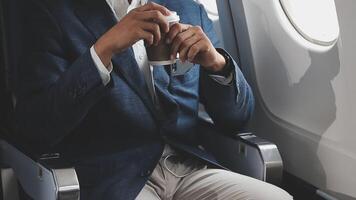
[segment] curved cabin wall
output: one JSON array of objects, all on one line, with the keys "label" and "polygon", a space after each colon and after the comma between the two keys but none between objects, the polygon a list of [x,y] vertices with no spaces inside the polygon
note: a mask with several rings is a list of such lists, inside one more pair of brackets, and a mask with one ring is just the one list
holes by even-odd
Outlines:
[{"label": "curved cabin wall", "polygon": [[[356,197],[356,175],[356,150],[355,146],[356,138],[356,81],[355,77],[356,73],[354,57],[356,28],[355,19],[356,1],[352,0],[321,1],[317,0],[231,0],[230,4],[235,24],[242,68],[252,84],[254,89],[257,101],[256,113],[250,127],[258,134],[269,139],[277,144],[281,151],[285,166],[287,171],[328,192],[336,192],[342,195]],[[310,21],[306,21],[305,15],[309,17]],[[302,4],[306,8],[300,10]]]}]

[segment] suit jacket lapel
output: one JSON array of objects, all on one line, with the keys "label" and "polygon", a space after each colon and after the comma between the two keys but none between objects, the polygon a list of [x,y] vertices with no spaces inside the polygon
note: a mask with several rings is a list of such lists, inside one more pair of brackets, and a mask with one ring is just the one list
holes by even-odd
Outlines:
[{"label": "suit jacket lapel", "polygon": [[149,94],[147,85],[141,71],[140,71],[137,63],[134,57],[134,53],[132,49],[133,48],[128,48],[128,49],[121,53],[114,56],[112,60],[113,61],[114,69],[118,74],[121,74],[126,81],[134,91],[138,94],[145,104],[156,118],[160,118],[157,114],[157,110],[156,110],[154,105],[150,94]]},{"label": "suit jacket lapel", "polygon": [[[97,39],[99,38],[107,31],[117,23],[116,19],[111,9],[107,4],[105,0],[88,0],[90,1],[79,0],[76,9],[76,14],[82,22],[93,35]],[[138,95],[156,118],[158,118],[158,116],[151,98],[147,88],[147,86],[142,73],[140,71],[134,57],[134,54],[131,48],[130,48],[112,58],[115,71],[122,75],[125,80],[130,86]]]}]

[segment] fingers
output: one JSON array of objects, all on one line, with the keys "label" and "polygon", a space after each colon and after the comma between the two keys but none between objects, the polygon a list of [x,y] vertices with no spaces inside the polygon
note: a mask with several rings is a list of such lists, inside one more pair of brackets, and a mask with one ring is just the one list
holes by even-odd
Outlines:
[{"label": "fingers", "polygon": [[140,25],[143,30],[151,33],[154,37],[154,39],[153,44],[158,45],[159,41],[160,43],[161,37],[161,33],[159,25],[155,23],[146,22],[142,22]]},{"label": "fingers", "polygon": [[140,38],[144,39],[147,45],[148,44],[150,47],[154,42],[154,35],[150,32],[142,30],[139,34],[140,34]]},{"label": "fingers", "polygon": [[[193,35],[193,36],[184,41],[179,48],[178,53],[179,51],[179,57],[182,62],[184,62],[188,59],[187,54],[189,50],[193,45],[201,40],[201,37],[196,36],[198,35]],[[190,59],[189,61],[191,61]]]},{"label": "fingers", "polygon": [[139,33],[143,34],[143,32],[150,32],[153,38],[152,43],[150,38],[150,36],[146,33],[144,34],[146,38],[146,44],[151,45],[153,44],[158,45],[158,44],[161,39],[161,32],[167,33],[169,30],[169,24],[165,16],[166,16],[170,15],[170,11],[166,8],[165,7],[155,3],[151,2],[150,3],[135,9],[130,12],[132,14],[129,16],[133,17],[134,20],[138,20],[138,25],[141,27],[132,27],[135,28],[140,28]]},{"label": "fingers", "polygon": [[166,41],[167,43],[171,43],[178,34],[183,32],[190,28],[191,26],[191,25],[176,23],[177,24],[173,24],[170,28],[169,32],[166,37]]},{"label": "fingers", "polygon": [[191,37],[195,34],[192,30],[187,30],[187,31],[177,34],[177,35],[174,39],[172,43],[171,50],[171,57],[174,58],[175,58],[180,48],[180,47],[184,41]]},{"label": "fingers", "polygon": [[138,13],[138,18],[142,20],[148,21],[156,23],[160,25],[162,31],[166,33],[169,31],[169,24],[165,17],[164,16],[160,11],[154,10],[149,10],[151,11],[147,11],[140,13]]},{"label": "fingers", "polygon": [[200,41],[191,46],[187,54],[188,59],[190,62],[194,62],[192,61],[196,60],[197,55],[202,52],[208,52],[212,49],[211,48],[208,43],[204,40],[200,40]]},{"label": "fingers", "polygon": [[161,12],[163,15],[168,16],[170,15],[170,11],[165,7],[160,5],[153,2],[150,2],[146,4],[145,5],[135,9],[140,12],[141,12],[153,10],[157,10]]}]

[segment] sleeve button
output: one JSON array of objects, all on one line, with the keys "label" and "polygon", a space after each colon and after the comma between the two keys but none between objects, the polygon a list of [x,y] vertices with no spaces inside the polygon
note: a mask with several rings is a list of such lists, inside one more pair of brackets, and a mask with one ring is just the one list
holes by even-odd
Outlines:
[{"label": "sleeve button", "polygon": [[151,170],[144,170],[146,171],[142,171],[141,174],[142,177],[146,177],[150,176],[151,172]]}]

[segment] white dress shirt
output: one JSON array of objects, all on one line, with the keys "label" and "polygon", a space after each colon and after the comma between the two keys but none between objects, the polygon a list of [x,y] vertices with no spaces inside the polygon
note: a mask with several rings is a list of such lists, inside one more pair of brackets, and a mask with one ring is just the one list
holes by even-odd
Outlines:
[{"label": "white dress shirt", "polygon": [[[148,59],[145,48],[143,39],[132,45],[132,46],[136,61],[140,69],[143,74],[152,98],[155,99],[155,89],[153,80],[152,75],[152,66],[148,64]],[[128,3],[128,0],[106,0],[107,4],[109,5],[117,20],[118,21],[122,19],[125,15],[133,9],[145,4],[148,0],[132,0],[131,4]],[[113,68],[112,63],[106,68],[98,56],[95,50],[93,45],[90,50],[91,55],[93,60],[97,67],[102,80],[103,84],[106,85],[110,82],[110,74]],[[215,75],[210,75],[214,80],[223,85],[227,85],[231,83],[234,77],[233,72],[227,77]]]}]

